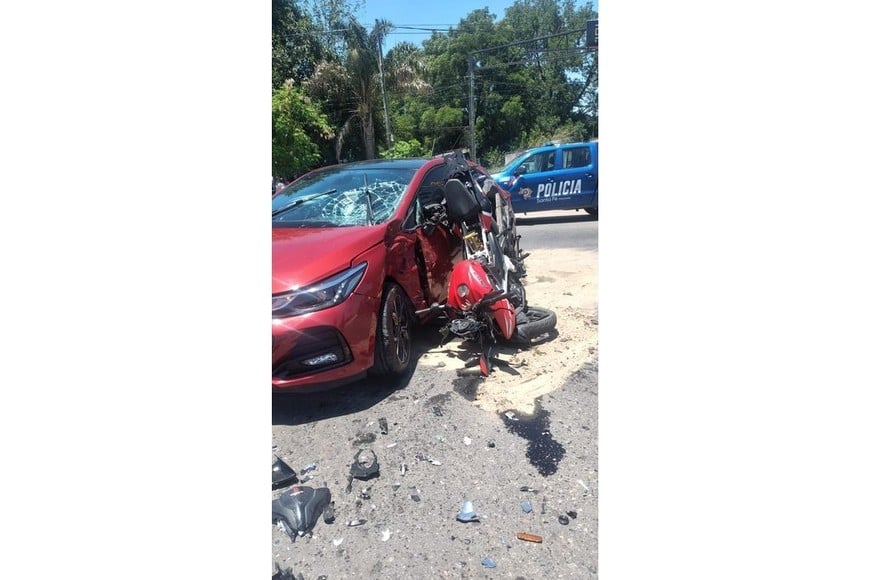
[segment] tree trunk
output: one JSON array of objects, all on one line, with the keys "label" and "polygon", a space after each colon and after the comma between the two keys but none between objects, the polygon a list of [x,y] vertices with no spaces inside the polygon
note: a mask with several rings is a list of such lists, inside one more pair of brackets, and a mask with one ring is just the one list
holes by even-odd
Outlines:
[{"label": "tree trunk", "polygon": [[367,159],[376,159],[374,124],[373,116],[371,111],[366,111],[361,117],[366,158]]}]

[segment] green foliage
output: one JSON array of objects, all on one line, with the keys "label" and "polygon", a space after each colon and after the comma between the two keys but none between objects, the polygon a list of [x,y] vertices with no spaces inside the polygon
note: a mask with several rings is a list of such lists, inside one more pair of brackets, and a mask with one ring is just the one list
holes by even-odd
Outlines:
[{"label": "green foliage", "polygon": [[333,134],[326,117],[298,88],[293,87],[292,82],[287,82],[285,86],[273,93],[272,104],[272,170],[274,176],[289,177],[298,175],[316,166],[322,158],[319,149],[319,143],[331,138]]},{"label": "green foliage", "polygon": [[428,153],[421,143],[416,139],[410,139],[410,141],[397,141],[391,150],[381,152],[381,157],[393,159],[416,157],[425,157]]}]

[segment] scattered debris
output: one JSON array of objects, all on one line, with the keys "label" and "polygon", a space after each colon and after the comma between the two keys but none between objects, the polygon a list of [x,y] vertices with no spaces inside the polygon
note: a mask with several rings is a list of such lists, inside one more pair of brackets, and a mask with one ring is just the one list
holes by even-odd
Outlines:
[{"label": "scattered debris", "polygon": [[360,434],[353,440],[353,444],[357,446],[360,445],[369,444],[373,443],[376,439],[375,433],[369,432],[368,433]]},{"label": "scattered debris", "polygon": [[407,466],[404,462],[403,464],[402,462],[400,470],[402,476],[404,476],[406,474],[407,470]]},{"label": "scattered debris", "polygon": [[416,494],[413,494],[409,496],[414,502],[420,502],[421,500],[420,496]]},{"label": "scattered debris", "polygon": [[530,501],[524,501],[520,504],[522,508],[525,513],[529,513],[533,510],[532,505]]},{"label": "scattered debris", "polygon": [[515,413],[511,411],[508,411],[504,413],[505,417],[512,421],[518,421],[518,419],[515,414]]},{"label": "scattered debris", "polygon": [[433,465],[439,466],[443,464],[438,460],[434,460],[436,459],[429,458],[429,460],[428,461]]},{"label": "scattered debris", "polygon": [[334,502],[330,502],[325,508],[324,506],[323,515],[323,519],[326,524],[332,524],[335,519]]},{"label": "scattered debris", "polygon": [[434,414],[439,417],[443,417],[443,410],[440,406],[436,405],[432,408]]},{"label": "scattered debris", "polygon": [[305,475],[312,471],[316,469],[317,465],[315,462],[304,467],[300,473],[301,475]]},{"label": "scattered debris", "polygon": [[468,446],[469,445],[471,445],[472,441],[470,437],[465,436],[463,439],[464,444]]},{"label": "scattered debris", "polygon": [[496,567],[496,563],[489,557],[488,557],[481,561],[482,565],[487,568],[494,568]]},{"label": "scattered debris", "polygon": [[293,469],[280,458],[276,458],[276,460],[272,465],[272,489],[274,490],[291,484],[298,480],[297,476]]},{"label": "scattered debris", "polygon": [[[297,536],[302,536],[310,532],[313,528],[325,507],[329,506],[331,499],[331,491],[325,487],[316,489],[305,486],[293,486],[272,503],[272,514],[273,522],[279,525],[290,537],[293,542]],[[291,533],[287,532],[288,527]]]},{"label": "scattered debris", "polygon": [[578,480],[578,481],[583,488],[584,488],[588,493],[589,489],[585,483],[581,480]]},{"label": "scattered debris", "polygon": [[273,569],[272,580],[302,580],[302,576],[301,573],[298,577],[293,574],[292,569],[283,570],[279,564],[273,560]]},{"label": "scattered debris", "polygon": [[381,433],[381,434],[385,435],[388,434],[388,424],[386,418],[379,418],[379,425]]},{"label": "scattered debris", "polygon": [[495,448],[496,445],[494,441],[492,440],[488,440],[487,442],[487,446],[490,448]]},{"label": "scattered debris", "polygon": [[343,541],[343,538],[340,538],[333,540],[333,542],[332,542],[335,547],[339,546]]},{"label": "scattered debris", "polygon": [[392,442],[394,443],[387,444],[385,447],[389,449],[395,447],[397,444],[397,442]]},{"label": "scattered debris", "polygon": [[517,539],[523,540],[529,542],[538,543],[542,543],[542,537],[534,534],[526,533],[521,533],[516,534]]},{"label": "scattered debris", "polygon": [[386,529],[386,530],[382,532],[381,539],[381,540],[385,542],[390,539],[391,535],[390,529]]},{"label": "scattered debris", "polygon": [[520,491],[525,492],[531,492],[536,493],[538,492],[534,489],[528,486],[526,486],[524,485],[519,488]]},{"label": "scattered debris", "polygon": [[348,527],[354,527],[359,526],[365,524],[367,520],[363,519],[353,519],[355,520],[348,521],[347,524]]},{"label": "scattered debris", "polygon": [[569,520],[568,516],[564,515],[559,515],[558,518],[559,523],[563,525],[568,525],[570,520]]},{"label": "scattered debris", "polygon": [[371,487],[368,487],[361,490],[359,496],[361,499],[365,499],[367,500],[371,499],[370,488]]},{"label": "scattered debris", "polygon": [[[366,480],[379,474],[379,466],[376,455],[372,450],[360,449],[356,454],[350,468],[350,473],[352,477],[357,479]],[[367,455],[360,458],[365,451]],[[372,456],[369,459],[368,455]]]},{"label": "scattered debris", "polygon": [[462,522],[479,522],[479,518],[474,509],[472,502],[466,499],[461,505],[460,511],[456,518],[458,520]]},{"label": "scattered debris", "polygon": [[573,511],[570,511],[566,512],[568,516],[569,516],[573,519],[576,519],[578,515],[577,512],[572,510]]}]

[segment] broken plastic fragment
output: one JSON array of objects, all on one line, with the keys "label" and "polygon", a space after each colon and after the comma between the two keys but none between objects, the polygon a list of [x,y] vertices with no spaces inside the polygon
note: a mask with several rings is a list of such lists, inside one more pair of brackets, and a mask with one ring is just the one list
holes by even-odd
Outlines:
[{"label": "broken plastic fragment", "polygon": [[487,446],[490,448],[495,448],[496,445],[494,441],[490,440],[487,441]]},{"label": "broken plastic fragment", "polygon": [[407,465],[404,463],[402,463],[401,466],[401,475],[403,476],[406,474],[407,470]]},{"label": "broken plastic fragment", "polygon": [[490,558],[488,557],[481,561],[481,563],[484,567],[491,568],[495,568],[496,566],[495,562]]},{"label": "broken plastic fragment", "polygon": [[512,411],[508,411],[503,414],[510,420],[515,421],[517,421],[518,420],[515,414],[516,413],[510,412]]},{"label": "broken plastic fragment", "polygon": [[478,522],[479,520],[478,516],[475,511],[472,502],[466,499],[461,505],[460,511],[456,517],[456,519],[462,522]]},{"label": "broken plastic fragment", "polygon": [[[278,563],[273,560],[273,569],[272,580],[297,580],[297,577],[293,574],[292,569],[283,570]],[[301,580],[301,573],[299,577]]]},{"label": "broken plastic fragment", "polygon": [[371,499],[370,490],[370,488],[363,488],[365,489],[361,490],[359,496],[363,499],[367,499],[365,500]]},{"label": "broken plastic fragment", "polygon": [[432,460],[430,457],[429,462],[433,465],[439,466],[443,464],[440,461],[433,459]]},{"label": "broken plastic fragment", "polygon": [[396,446],[397,445],[396,441],[385,446],[387,448],[392,448]]},{"label": "broken plastic fragment", "polygon": [[276,458],[276,460],[272,465],[272,490],[277,489],[291,484],[297,480],[297,476],[293,469],[280,458]]},{"label": "broken plastic fragment", "polygon": [[472,441],[469,437],[468,437],[467,436],[463,438],[463,441],[465,445],[471,445]]},{"label": "broken plastic fragment", "polygon": [[379,421],[379,426],[382,434],[386,435],[387,433],[388,435],[388,424],[386,418],[380,418]]},{"label": "broken plastic fragment", "polygon": [[520,491],[525,492],[534,492],[536,491],[532,488],[524,485],[519,488]]},{"label": "broken plastic fragment", "polygon": [[352,527],[359,526],[365,524],[367,520],[363,519],[355,519],[351,521],[346,522],[348,527]]},{"label": "broken plastic fragment", "polygon": [[334,539],[332,543],[333,543],[333,545],[337,547],[338,546],[343,542],[343,538],[337,538],[339,539]]},{"label": "broken plastic fragment", "polygon": [[323,519],[325,523],[330,524],[334,522],[335,517],[334,506],[334,502],[330,502],[323,510]]},{"label": "broken plastic fragment", "polygon": [[[372,450],[368,450],[360,449],[356,454],[350,468],[350,473],[353,478],[364,480],[371,478],[378,474],[379,470],[379,466],[376,455]],[[364,451],[371,456],[370,460],[366,455],[363,459],[359,458]]]},{"label": "broken plastic fragment", "polygon": [[325,507],[329,505],[331,498],[330,490],[325,487],[316,489],[305,486],[293,486],[272,503],[272,514],[273,522],[284,528],[290,528],[288,534],[294,542],[297,536],[301,536],[311,531]]},{"label": "broken plastic fragment", "polygon": [[577,480],[586,491],[589,491],[589,489],[585,483],[581,480]]},{"label": "broken plastic fragment", "polygon": [[524,501],[520,504],[522,508],[525,513],[530,513],[532,510],[532,505],[530,501]]},{"label": "broken plastic fragment", "polygon": [[409,496],[414,502],[420,502],[421,500],[420,496],[416,494],[413,494]]},{"label": "broken plastic fragment", "polygon": [[558,518],[559,523],[563,525],[568,525],[569,523],[569,518],[565,515],[559,515]]},{"label": "broken plastic fragment", "polygon": [[568,511],[567,514],[569,516],[573,519],[576,519],[578,515],[577,512],[572,510],[573,511]]},{"label": "broken plastic fragment", "polygon": [[301,474],[304,475],[316,469],[317,466],[315,462],[311,464],[307,465],[302,469]]},{"label": "broken plastic fragment", "polygon": [[518,539],[530,542],[538,543],[542,543],[542,537],[540,536],[528,533],[517,533],[516,536]]},{"label": "broken plastic fragment", "polygon": [[386,541],[390,539],[391,533],[389,529],[386,529],[386,530],[382,532],[381,541]]}]

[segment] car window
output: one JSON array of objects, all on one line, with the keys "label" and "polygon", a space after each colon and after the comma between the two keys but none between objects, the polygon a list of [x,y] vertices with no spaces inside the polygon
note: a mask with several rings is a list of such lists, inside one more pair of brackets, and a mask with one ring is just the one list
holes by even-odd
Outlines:
[{"label": "car window", "polygon": [[525,160],[519,165],[525,168],[526,173],[537,173],[549,171],[555,169],[555,150],[550,150],[536,153],[531,155]]},{"label": "car window", "polygon": [[410,230],[422,224],[423,218],[422,211],[425,206],[432,203],[441,203],[444,198],[443,188],[449,175],[449,167],[445,164],[433,168],[428,171],[422,180],[408,214],[403,224],[403,229]]},{"label": "car window", "polygon": [[564,168],[573,168],[586,167],[591,165],[591,152],[589,147],[576,147],[563,150],[564,164]]},{"label": "car window", "polygon": [[287,187],[273,198],[272,205],[274,223],[284,223],[301,226],[356,226],[369,224],[366,188],[371,195],[372,214],[376,224],[384,222],[394,214],[416,170],[411,168],[348,168],[339,166],[307,175]]}]

